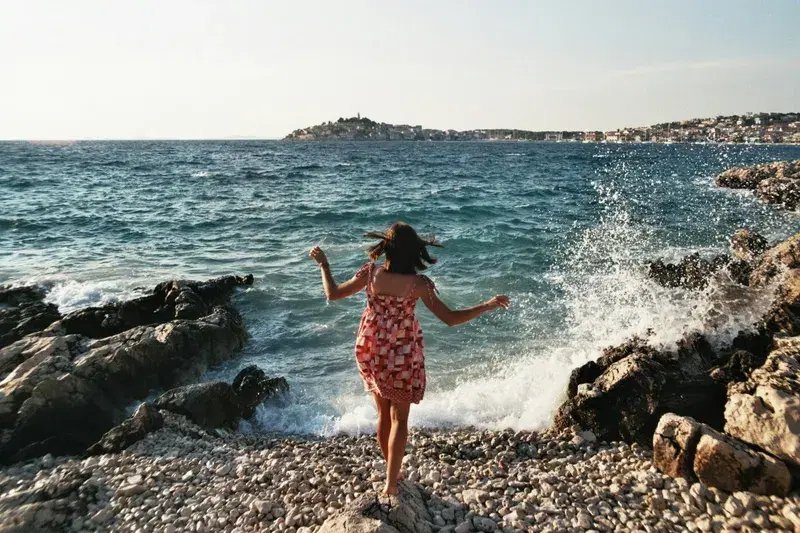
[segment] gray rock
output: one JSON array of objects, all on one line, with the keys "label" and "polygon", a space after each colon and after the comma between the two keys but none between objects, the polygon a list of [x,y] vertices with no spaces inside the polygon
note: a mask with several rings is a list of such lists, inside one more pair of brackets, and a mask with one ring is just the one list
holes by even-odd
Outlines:
[{"label": "gray rock", "polygon": [[430,497],[421,487],[406,481],[400,481],[398,488],[398,494],[395,501],[383,503],[374,496],[365,495],[348,504],[324,522],[317,533],[369,533],[373,532],[388,533],[433,533],[432,517],[426,506],[426,502]]}]

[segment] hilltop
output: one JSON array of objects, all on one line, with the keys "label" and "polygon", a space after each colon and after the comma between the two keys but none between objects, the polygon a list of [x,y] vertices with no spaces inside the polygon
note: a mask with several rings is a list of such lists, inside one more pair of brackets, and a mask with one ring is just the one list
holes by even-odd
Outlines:
[{"label": "hilltop", "polygon": [[286,136],[284,140],[301,141],[324,141],[328,140],[357,141],[482,141],[599,142],[646,142],[669,143],[696,142],[741,143],[800,143],[800,113],[749,113],[744,115],[719,116],[711,118],[698,118],[643,127],[631,127],[608,131],[532,131],[516,129],[476,129],[460,131],[451,129],[444,130],[425,128],[419,125],[379,123],[366,117],[343,118],[296,130]]}]

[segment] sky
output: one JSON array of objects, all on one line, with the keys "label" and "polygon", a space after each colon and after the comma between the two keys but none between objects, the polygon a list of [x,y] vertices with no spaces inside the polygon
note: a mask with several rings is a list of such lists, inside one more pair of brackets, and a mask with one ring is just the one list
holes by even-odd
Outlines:
[{"label": "sky", "polygon": [[0,139],[176,139],[279,138],[295,129],[358,114],[379,121],[445,129],[512,128],[535,130],[606,130],[689,118],[763,111],[800,111],[800,0],[607,0],[401,0],[278,1],[260,0],[0,0]]}]

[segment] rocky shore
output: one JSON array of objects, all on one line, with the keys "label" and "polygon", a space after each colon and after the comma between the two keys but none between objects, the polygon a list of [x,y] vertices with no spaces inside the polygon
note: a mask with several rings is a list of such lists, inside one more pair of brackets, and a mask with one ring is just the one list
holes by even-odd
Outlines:
[{"label": "rocky shore", "polygon": [[141,298],[61,315],[37,287],[0,288],[0,464],[0,532],[97,531],[155,532],[422,533],[757,531],[800,531],[800,234],[773,244],[745,228],[732,235],[730,252],[708,260],[695,253],[674,264],[655,259],[647,268],[655,284],[701,292],[713,284],[764,295],[772,303],[756,324],[722,347],[698,332],[676,340],[675,349],[651,345],[645,336],[606,349],[598,359],[574,370],[551,428],[546,431],[415,430],[411,436],[399,497],[380,497],[385,468],[373,436],[323,438],[265,434],[245,435],[236,430],[268,397],[288,391],[289,383],[254,366],[243,368],[232,382],[197,382],[207,369],[235,356],[246,340],[245,324],[228,299],[235,288],[253,283],[252,277],[228,276],[205,282],[173,281],[160,284]]},{"label": "rocky shore", "polygon": [[447,431],[414,431],[405,464],[406,478],[398,501],[376,497],[383,483],[383,463],[373,437],[289,438],[273,435],[251,436],[203,429],[180,416],[164,412],[164,426],[122,452],[84,458],[46,456],[0,469],[0,529],[7,531],[73,531],[226,532],[281,531],[300,533],[362,531],[445,533],[543,531],[792,531],[800,527],[800,496],[777,497],[741,492],[728,493],[700,483],[665,476],[654,467],[652,452],[646,447],[618,442],[597,442],[589,432],[550,434],[529,432]]},{"label": "rocky shore", "polygon": [[796,210],[800,205],[800,160],[767,163],[759,165],[742,167],[734,167],[721,173],[714,179],[717,186],[727,188],[752,190],[755,195],[766,203],[777,205],[789,210]]}]

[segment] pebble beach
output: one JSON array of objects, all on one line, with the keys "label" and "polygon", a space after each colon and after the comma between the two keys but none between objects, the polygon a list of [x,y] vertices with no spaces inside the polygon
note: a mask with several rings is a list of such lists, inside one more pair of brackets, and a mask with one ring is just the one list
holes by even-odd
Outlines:
[{"label": "pebble beach", "polygon": [[[180,531],[238,533],[264,531],[315,533],[327,518],[363,494],[378,494],[383,485],[384,465],[373,437],[291,438],[284,435],[246,435],[221,431],[207,432],[178,415],[165,413],[165,426],[120,453],[85,458],[48,456],[0,469],[0,531],[106,531],[171,533]],[[589,432],[540,433],[457,430],[413,431],[405,464],[406,479],[423,487],[432,518],[431,533],[516,531],[551,532],[612,531],[624,532],[731,531],[800,531],[800,495],[794,493],[785,498],[744,493],[729,494],[702,485],[664,476],[652,466],[652,451],[635,444],[597,442]]]}]

